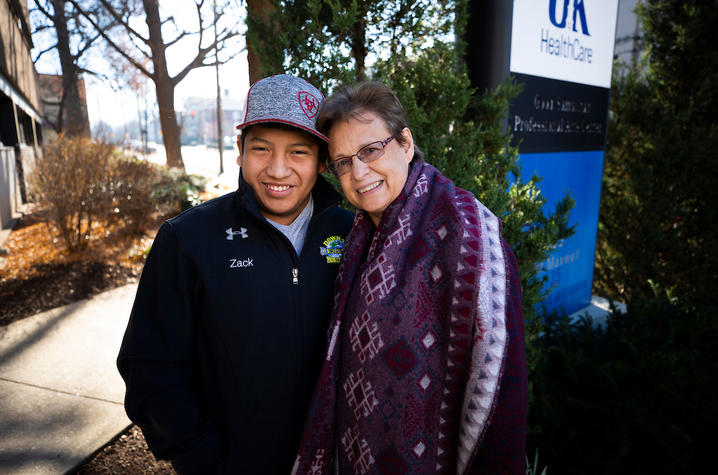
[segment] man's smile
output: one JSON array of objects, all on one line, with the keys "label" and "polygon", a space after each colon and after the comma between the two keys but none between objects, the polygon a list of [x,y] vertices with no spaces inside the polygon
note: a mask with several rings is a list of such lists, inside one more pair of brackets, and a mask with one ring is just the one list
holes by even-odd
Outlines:
[{"label": "man's smile", "polygon": [[280,185],[276,184],[264,183],[264,185],[269,191],[276,192],[285,192],[292,188],[292,186],[290,185]]}]

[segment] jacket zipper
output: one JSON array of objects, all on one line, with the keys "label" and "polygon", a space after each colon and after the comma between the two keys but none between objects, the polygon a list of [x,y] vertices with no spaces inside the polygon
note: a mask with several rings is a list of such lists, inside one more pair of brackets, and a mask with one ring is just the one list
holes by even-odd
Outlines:
[{"label": "jacket zipper", "polygon": [[[298,287],[296,287],[292,293],[295,301],[294,310],[296,345],[295,351],[297,364],[295,367],[297,380],[301,382],[303,370],[301,362],[302,350],[300,330],[298,332],[299,324],[299,304]],[[257,213],[253,213],[256,219],[258,219],[266,226],[271,229],[280,236],[289,247],[293,262],[291,270],[292,278],[292,285],[299,285],[298,277],[299,269],[298,269],[300,257],[294,250],[292,245],[288,238],[275,228]],[[316,222],[321,215],[327,212],[332,206],[339,205],[339,201],[323,208],[320,212],[313,215],[307,228],[305,239],[305,244]]]}]

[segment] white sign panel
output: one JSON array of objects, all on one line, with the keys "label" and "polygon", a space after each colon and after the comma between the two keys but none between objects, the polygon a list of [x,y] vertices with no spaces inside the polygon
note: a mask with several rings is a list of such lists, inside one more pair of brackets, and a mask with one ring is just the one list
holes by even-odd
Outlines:
[{"label": "white sign panel", "polygon": [[531,75],[608,88],[610,87],[616,24],[618,0],[514,0],[513,9],[510,62],[510,71]]}]

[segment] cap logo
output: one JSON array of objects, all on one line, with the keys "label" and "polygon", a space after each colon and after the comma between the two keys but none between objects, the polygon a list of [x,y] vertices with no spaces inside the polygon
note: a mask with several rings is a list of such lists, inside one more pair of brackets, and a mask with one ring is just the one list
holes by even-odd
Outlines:
[{"label": "cap logo", "polygon": [[306,116],[310,119],[314,118],[318,112],[318,102],[314,95],[310,93],[305,91],[301,91],[298,95],[299,104]]}]

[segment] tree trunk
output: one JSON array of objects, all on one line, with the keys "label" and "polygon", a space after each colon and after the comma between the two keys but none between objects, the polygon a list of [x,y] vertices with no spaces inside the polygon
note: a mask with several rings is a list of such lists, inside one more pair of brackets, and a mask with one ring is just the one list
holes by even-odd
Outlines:
[{"label": "tree trunk", "polygon": [[366,21],[364,15],[361,20],[356,22],[350,30],[350,36],[352,55],[354,57],[356,64],[356,80],[359,82],[366,80],[366,59],[368,48],[366,42]]},{"label": "tree trunk", "polygon": [[86,119],[78,88],[78,82],[79,76],[78,69],[70,49],[70,43],[65,8],[66,0],[52,0],[54,15],[53,21],[57,35],[57,50],[59,55],[62,72],[62,95],[59,113],[57,118],[58,132],[63,131],[70,136],[90,136],[89,124]]},{"label": "tree trunk", "polygon": [[[249,40],[247,43],[247,54],[249,77],[250,85],[263,78],[264,77],[262,60],[255,50],[255,49]],[[268,20],[268,14],[273,8],[271,0],[247,0],[247,9],[248,15],[253,15],[259,20],[265,24]]]},{"label": "tree trunk", "polygon": [[167,166],[185,169],[181,153],[180,130],[177,120],[174,104],[174,97],[175,83],[168,72],[165,52],[166,48],[162,36],[158,0],[143,0],[147,23],[149,30],[149,38],[154,70],[152,78],[155,85],[158,104],[160,121],[166,154]]},{"label": "tree trunk", "polygon": [[156,94],[159,111],[159,115],[163,141],[165,148],[167,164],[169,167],[180,168],[184,169],[184,165],[181,151],[180,128],[177,122],[176,114],[174,106],[174,92],[175,86],[167,74],[155,79]]}]

